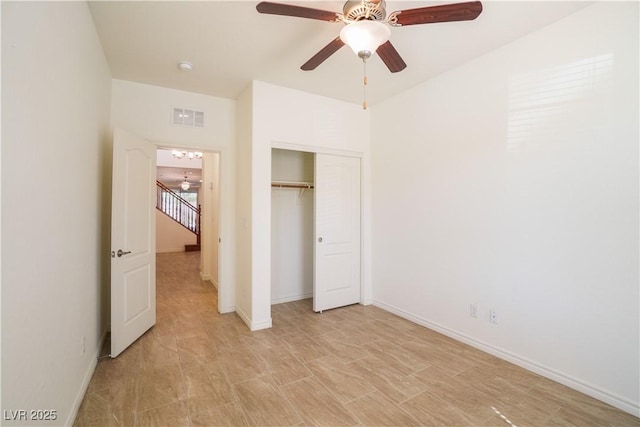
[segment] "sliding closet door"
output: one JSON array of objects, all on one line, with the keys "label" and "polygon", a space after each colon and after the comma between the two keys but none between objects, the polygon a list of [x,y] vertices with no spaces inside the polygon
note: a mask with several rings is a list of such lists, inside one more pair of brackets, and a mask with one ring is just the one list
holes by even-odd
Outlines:
[{"label": "sliding closet door", "polygon": [[321,154],[316,154],[315,167],[315,260],[313,308],[316,312],[360,302],[361,282],[361,240],[360,158]]}]

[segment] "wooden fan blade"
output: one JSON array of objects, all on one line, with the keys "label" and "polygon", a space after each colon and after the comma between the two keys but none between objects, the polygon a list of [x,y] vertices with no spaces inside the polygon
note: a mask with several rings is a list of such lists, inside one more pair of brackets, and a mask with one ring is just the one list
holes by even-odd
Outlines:
[{"label": "wooden fan blade", "polygon": [[344,45],[344,43],[339,36],[323,48],[304,64],[301,67],[302,70],[308,71],[313,70]]},{"label": "wooden fan blade", "polygon": [[379,46],[376,52],[391,72],[394,73],[401,71],[406,68],[406,64],[390,41],[387,42]]},{"label": "wooden fan blade", "polygon": [[334,12],[292,5],[269,2],[259,2],[256,7],[257,11],[261,13],[305,18],[314,19],[325,21],[336,21],[338,15]]},{"label": "wooden fan blade", "polygon": [[404,10],[393,13],[398,13],[397,18],[397,24],[404,26],[409,25],[423,24],[443,22],[464,21],[475,19],[482,11],[482,5],[480,1],[469,2],[443,5]]}]

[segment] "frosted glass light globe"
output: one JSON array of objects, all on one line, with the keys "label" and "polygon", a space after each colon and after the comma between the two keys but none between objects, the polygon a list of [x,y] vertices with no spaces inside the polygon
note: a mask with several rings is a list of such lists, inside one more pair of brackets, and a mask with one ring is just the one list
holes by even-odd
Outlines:
[{"label": "frosted glass light globe", "polygon": [[341,30],[340,35],[341,40],[350,47],[358,56],[360,52],[368,52],[373,55],[377,48],[388,40],[390,36],[390,30],[388,26],[380,22],[368,20],[362,20],[347,25]]}]

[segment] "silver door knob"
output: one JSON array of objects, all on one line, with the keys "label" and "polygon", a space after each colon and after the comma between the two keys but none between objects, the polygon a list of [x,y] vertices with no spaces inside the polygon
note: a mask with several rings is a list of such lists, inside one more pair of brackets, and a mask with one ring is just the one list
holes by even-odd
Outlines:
[{"label": "silver door knob", "polygon": [[129,254],[132,252],[130,251],[122,251],[120,248],[117,252],[117,256],[119,257],[123,257],[121,256]]},{"label": "silver door knob", "polygon": [[323,242],[323,238],[321,237],[319,237],[318,240],[319,243],[322,243]]}]

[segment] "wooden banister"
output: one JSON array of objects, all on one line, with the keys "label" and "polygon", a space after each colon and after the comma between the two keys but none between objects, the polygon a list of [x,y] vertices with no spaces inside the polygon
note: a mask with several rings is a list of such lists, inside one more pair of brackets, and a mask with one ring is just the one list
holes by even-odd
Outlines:
[{"label": "wooden banister", "polygon": [[195,207],[190,203],[161,182],[156,181],[157,187],[157,191],[156,208],[195,234],[197,238],[197,243],[200,244],[200,232],[201,210],[201,206]]}]

